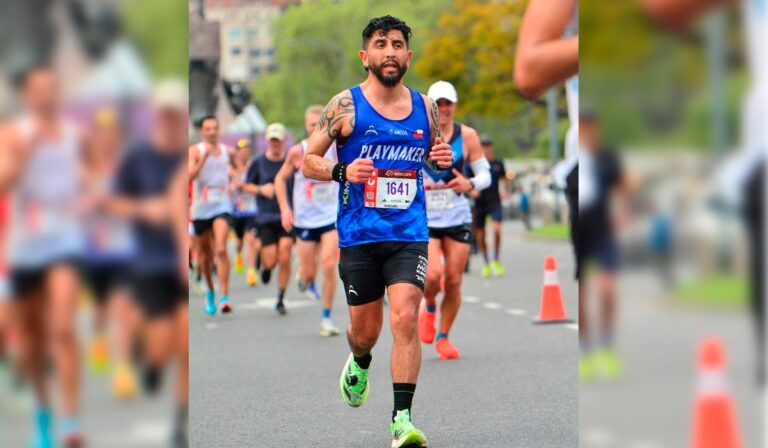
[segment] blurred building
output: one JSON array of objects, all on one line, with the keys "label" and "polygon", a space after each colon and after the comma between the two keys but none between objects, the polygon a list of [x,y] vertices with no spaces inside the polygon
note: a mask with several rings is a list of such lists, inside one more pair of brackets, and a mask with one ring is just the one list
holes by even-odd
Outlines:
[{"label": "blurred building", "polygon": [[219,22],[220,29],[221,77],[227,81],[249,83],[257,77],[274,69],[275,65],[273,38],[270,27],[272,23],[287,7],[301,2],[294,0],[205,0],[205,20]]}]

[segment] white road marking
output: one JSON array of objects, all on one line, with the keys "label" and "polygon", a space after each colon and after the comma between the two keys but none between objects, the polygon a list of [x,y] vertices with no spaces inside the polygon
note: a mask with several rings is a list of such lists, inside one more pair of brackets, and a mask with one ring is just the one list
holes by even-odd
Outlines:
[{"label": "white road marking", "polygon": [[477,297],[473,296],[464,296],[463,301],[463,302],[468,303],[476,304],[481,302],[481,299]]},{"label": "white road marking", "polygon": [[206,329],[211,330],[217,328],[217,325],[219,324],[213,323],[206,323],[205,325]]},{"label": "white road marking", "polygon": [[[276,303],[276,298],[257,298],[254,302],[241,304],[233,306],[235,313],[238,310],[248,310],[273,309]],[[310,306],[315,306],[321,302],[317,301],[315,302],[296,300],[286,300],[284,303],[287,309],[292,309]]]},{"label": "white road marking", "polygon": [[566,324],[565,327],[566,328],[577,331],[579,330],[579,328],[578,324]]},{"label": "white road marking", "polygon": [[169,424],[160,422],[137,422],[132,425],[127,433],[116,434],[106,440],[102,440],[102,443],[116,448],[143,447],[148,445],[155,446],[161,446],[167,442],[170,436],[171,428]]},{"label": "white road marking", "polygon": [[483,306],[484,307],[488,309],[493,310],[501,309],[501,304],[494,302],[486,302],[488,303],[484,303]]},{"label": "white road marking", "polygon": [[519,309],[507,309],[506,312],[511,315],[516,316],[522,316],[527,314],[525,310]]},{"label": "white road marking", "polygon": [[585,448],[596,448],[611,447],[615,446],[615,438],[610,432],[602,429],[593,428],[583,432],[582,439],[585,443]]}]

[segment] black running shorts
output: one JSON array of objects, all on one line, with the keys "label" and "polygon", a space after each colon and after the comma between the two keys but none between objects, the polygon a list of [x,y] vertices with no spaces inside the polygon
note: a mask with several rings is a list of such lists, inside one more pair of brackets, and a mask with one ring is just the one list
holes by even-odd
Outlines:
[{"label": "black running shorts", "polygon": [[398,283],[411,283],[423,291],[426,273],[427,263],[428,243],[414,242],[381,242],[341,248],[340,253],[339,273],[344,286],[347,302],[351,306],[366,304],[382,298],[386,287]]}]

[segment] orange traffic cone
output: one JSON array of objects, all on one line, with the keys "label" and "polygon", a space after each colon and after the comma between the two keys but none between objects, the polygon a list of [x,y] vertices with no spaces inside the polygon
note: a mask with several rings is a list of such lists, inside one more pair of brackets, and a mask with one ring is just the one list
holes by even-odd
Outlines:
[{"label": "orange traffic cone", "polygon": [[691,448],[737,448],[742,447],[733,400],[726,386],[725,371],[725,356],[722,344],[719,339],[711,338],[702,342],[699,353],[699,380],[697,396],[695,402],[692,441]]},{"label": "orange traffic cone", "polygon": [[545,258],[544,269],[544,276],[539,315],[533,320],[534,324],[568,323],[574,322],[567,317],[563,303],[561,290],[558,279],[555,257],[550,255]]}]

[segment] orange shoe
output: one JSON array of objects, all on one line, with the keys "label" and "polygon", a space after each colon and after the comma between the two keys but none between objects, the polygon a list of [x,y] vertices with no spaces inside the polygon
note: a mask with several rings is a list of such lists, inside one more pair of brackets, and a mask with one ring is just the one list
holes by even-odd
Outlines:
[{"label": "orange shoe", "polygon": [[422,343],[426,344],[430,344],[434,341],[436,334],[435,326],[436,312],[430,314],[426,309],[426,301],[422,301],[419,312],[418,319],[418,324],[419,336]]},{"label": "orange shoe", "polygon": [[439,359],[442,360],[456,359],[460,358],[460,354],[458,350],[453,346],[447,338],[442,338],[434,345],[439,355]]}]

